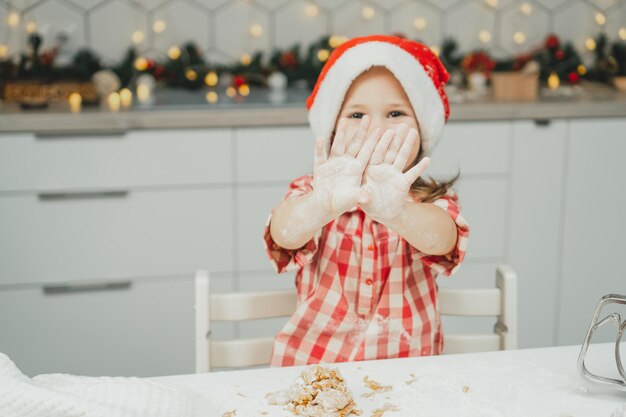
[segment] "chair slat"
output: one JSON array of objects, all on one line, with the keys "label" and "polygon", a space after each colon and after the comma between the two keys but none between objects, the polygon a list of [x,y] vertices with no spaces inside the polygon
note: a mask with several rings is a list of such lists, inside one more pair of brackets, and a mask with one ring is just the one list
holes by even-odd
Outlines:
[{"label": "chair slat", "polygon": [[257,339],[244,339],[225,341],[214,341],[210,343],[211,351],[210,366],[219,368],[224,367],[245,367],[263,365],[267,365],[270,360],[273,344],[273,338],[259,338]]},{"label": "chair slat", "polygon": [[289,316],[296,310],[296,294],[294,290],[285,290],[283,291],[218,294],[211,295],[210,302],[210,314],[211,320],[218,320],[239,321],[257,319],[262,319]]},{"label": "chair slat", "polygon": [[465,335],[455,335],[446,335],[444,341],[444,354],[467,353],[489,351],[496,351],[501,349],[501,340],[500,336],[495,334]]},{"label": "chair slat", "polygon": [[441,288],[439,294],[439,301],[440,311],[442,315],[465,316],[498,316],[501,312],[501,297],[500,290],[496,288],[492,289],[457,289]]}]

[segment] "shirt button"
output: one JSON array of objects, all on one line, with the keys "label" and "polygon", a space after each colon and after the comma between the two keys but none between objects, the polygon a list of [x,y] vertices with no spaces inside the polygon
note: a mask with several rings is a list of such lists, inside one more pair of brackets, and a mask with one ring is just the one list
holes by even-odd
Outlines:
[{"label": "shirt button", "polygon": [[367,278],[365,281],[365,284],[369,286],[371,286],[373,284],[373,280],[371,278]]},{"label": "shirt button", "polygon": [[374,251],[375,248],[374,245],[371,244],[366,248],[370,251]]}]

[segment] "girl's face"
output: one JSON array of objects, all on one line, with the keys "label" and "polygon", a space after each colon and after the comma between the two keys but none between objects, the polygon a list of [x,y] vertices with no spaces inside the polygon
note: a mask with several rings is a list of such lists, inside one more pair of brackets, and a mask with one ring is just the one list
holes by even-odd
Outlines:
[{"label": "girl's face", "polygon": [[370,117],[370,130],[379,126],[383,132],[388,129],[395,129],[401,124],[406,124],[410,128],[416,129],[418,134],[405,170],[413,164],[419,152],[421,141],[418,124],[413,109],[405,92],[400,83],[389,70],[383,67],[372,67],[372,68],[358,76],[352,84],[346,95],[338,118],[348,118],[348,131],[358,129],[360,119],[366,114]]}]

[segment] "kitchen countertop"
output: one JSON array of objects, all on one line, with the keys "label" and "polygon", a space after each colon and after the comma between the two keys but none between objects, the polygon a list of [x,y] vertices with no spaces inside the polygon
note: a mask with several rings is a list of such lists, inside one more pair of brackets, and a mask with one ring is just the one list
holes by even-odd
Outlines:
[{"label": "kitchen countertop", "polygon": [[[157,94],[156,105],[151,108],[134,107],[130,110],[115,112],[100,109],[96,106],[84,106],[81,113],[71,113],[65,103],[54,104],[43,110],[22,110],[15,103],[0,103],[0,132],[33,132],[43,135],[55,135],[83,133],[121,133],[133,129],[194,128],[307,125],[307,114],[304,102],[309,92],[305,89],[290,89],[282,99],[274,98],[265,88],[253,88],[250,97],[232,99],[223,96],[217,104],[206,104],[202,91],[164,90]],[[587,83],[583,86],[571,91],[570,95],[549,95],[545,89],[536,102],[498,102],[489,96],[456,91],[452,88],[448,90],[451,106],[450,122],[462,121],[509,120],[522,119],[541,120],[557,118],[606,117],[626,117],[626,92],[618,92],[604,85]]]},{"label": "kitchen countertop", "polygon": [[[431,416],[444,417],[622,417],[626,416],[626,392],[610,387],[592,385],[580,378],[576,367],[580,346],[559,347],[423,357],[345,363],[330,365],[340,370],[359,408],[364,411],[363,416],[371,416],[373,411],[389,404],[398,407],[397,411],[384,413],[385,417]],[[222,416],[225,412],[235,410],[237,417],[264,415],[271,416],[294,416],[282,407],[268,404],[265,395],[271,392],[287,389],[299,375],[304,367],[287,367],[176,376],[154,378],[158,381],[185,387],[200,395],[198,415]],[[587,355],[587,366],[591,371],[610,377],[618,377],[614,354],[614,343],[592,344]],[[374,381],[393,387],[387,392],[374,392],[364,385],[364,376]]]}]

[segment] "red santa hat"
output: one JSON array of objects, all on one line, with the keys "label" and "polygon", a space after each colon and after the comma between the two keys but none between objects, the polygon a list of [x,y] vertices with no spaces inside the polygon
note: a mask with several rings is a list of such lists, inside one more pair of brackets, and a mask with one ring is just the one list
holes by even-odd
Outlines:
[{"label": "red santa hat", "polygon": [[450,76],[441,62],[429,47],[415,41],[394,36],[382,35],[373,35],[364,37],[354,38],[342,44],[334,50],[323,67],[313,91],[306,101],[310,125],[316,136],[327,138],[327,152],[330,148],[330,139],[345,96],[352,82],[362,73],[374,66],[382,66],[388,69],[398,80],[406,92],[415,113],[419,126],[423,150],[427,156],[432,152],[442,133],[443,128],[449,116],[449,104],[444,88]]}]

